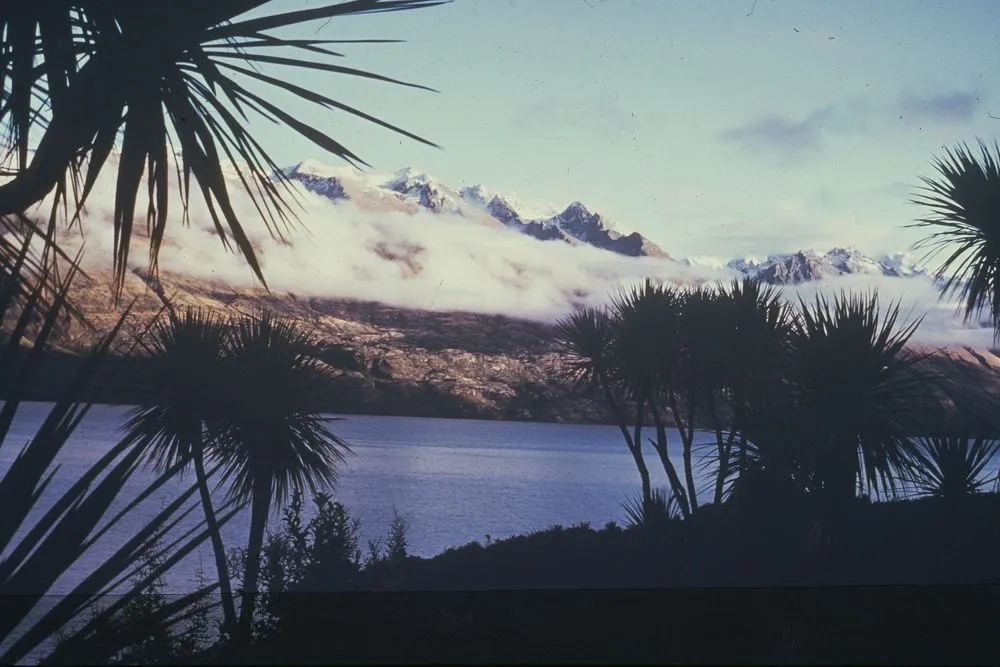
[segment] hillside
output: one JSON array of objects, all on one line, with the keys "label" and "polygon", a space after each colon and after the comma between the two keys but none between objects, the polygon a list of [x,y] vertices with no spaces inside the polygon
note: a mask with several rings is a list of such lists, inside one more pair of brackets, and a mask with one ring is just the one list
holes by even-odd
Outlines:
[{"label": "hillside", "polygon": [[[134,333],[163,308],[159,294],[168,295],[176,306],[196,305],[218,311],[251,311],[264,307],[302,323],[343,354],[329,360],[338,369],[331,406],[336,411],[401,415],[582,422],[602,422],[608,417],[601,401],[577,397],[555,379],[561,361],[548,326],[525,320],[467,313],[406,310],[373,303],[338,299],[302,298],[292,293],[268,293],[262,289],[236,289],[220,284],[161,273],[158,283],[147,282],[137,271],[127,277],[123,303],[137,299],[119,349],[124,355]],[[109,297],[107,273],[90,272],[91,280],[81,279],[74,293],[75,301],[95,328],[92,332],[79,325],[72,326],[60,347],[73,351],[84,350],[96,337],[96,332],[109,329],[119,316]]]},{"label": "hillside", "polygon": [[[334,348],[328,361],[339,369],[331,391],[331,410],[352,413],[594,423],[606,423],[610,416],[599,396],[578,397],[558,380],[562,359],[554,344],[550,325],[507,317],[456,312],[436,312],[396,308],[374,303],[349,300],[301,297],[295,294],[240,288],[163,273],[158,281],[147,281],[139,271],[127,277],[124,301],[137,300],[118,350],[124,354],[133,334],[162,309],[161,295],[168,295],[177,306],[194,305],[220,311],[251,311],[264,306],[304,324]],[[978,406],[1000,394],[1000,357],[986,350],[957,346],[941,350],[916,346],[919,351],[934,353],[931,359],[947,376],[952,390]],[[84,350],[95,339],[97,331],[107,330],[119,316],[109,297],[107,273],[91,272],[89,280],[80,280],[73,298],[94,326],[93,332],[75,324],[59,345],[68,351]],[[110,391],[111,399],[127,401],[127,396]]]}]

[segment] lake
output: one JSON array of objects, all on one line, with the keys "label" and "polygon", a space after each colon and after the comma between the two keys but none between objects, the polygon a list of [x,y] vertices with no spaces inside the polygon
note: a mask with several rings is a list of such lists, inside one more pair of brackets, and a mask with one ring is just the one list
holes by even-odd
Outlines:
[{"label": "lake", "polygon": [[[622,503],[640,493],[639,475],[616,427],[603,426],[368,416],[348,416],[330,425],[352,448],[333,494],[361,524],[362,545],[371,538],[384,538],[396,511],[409,522],[409,553],[426,557],[475,540],[482,542],[560,525],[589,522],[596,528],[625,518]],[[52,500],[117,441],[124,406],[94,406],[57,460],[62,467],[44,498]],[[0,473],[7,469],[23,444],[35,433],[49,406],[30,402],[21,406],[8,439],[0,449]],[[172,570],[166,585],[172,593],[195,589],[199,567],[211,578],[215,568],[208,543]],[[79,571],[67,573],[52,593],[68,592],[72,584],[107,557],[119,543],[113,532],[93,547]],[[245,545],[250,520],[248,512],[233,519],[223,530],[227,547]],[[193,481],[193,473],[162,491],[160,502],[148,502],[138,518],[151,517],[178,489]],[[138,471],[115,509],[123,507],[135,492],[153,480],[152,472]],[[655,487],[666,487],[667,479],[653,452],[646,456]],[[280,514],[275,513],[269,527],[279,528]],[[200,505],[188,525],[201,518]],[[303,514],[311,516],[311,504]]]},{"label": "lake", "polygon": [[[427,557],[469,542],[503,538],[559,525],[568,526],[587,521],[597,529],[610,521],[624,521],[623,502],[640,493],[639,475],[616,427],[608,426],[366,416],[348,416],[330,425],[353,448],[333,494],[361,524],[362,547],[370,538],[384,538],[396,511],[409,523],[409,553]],[[124,407],[95,405],[57,460],[62,467],[44,498],[52,499],[115,443]],[[6,470],[22,445],[33,435],[48,408],[47,404],[24,404],[0,453],[0,472]],[[208,542],[171,571],[166,585],[171,593],[196,589],[199,567],[211,578],[214,574],[214,562]],[[89,552],[82,568],[66,574],[52,593],[69,592],[70,585],[103,561],[120,542],[112,532]],[[233,519],[223,530],[227,547],[245,546],[249,525],[249,511]],[[149,502],[136,515],[141,519],[152,516],[177,490],[193,481],[193,473],[164,489],[158,502]],[[153,478],[151,473],[141,469],[131,480],[115,509],[122,507]],[[656,456],[650,451],[646,456],[654,486],[665,488],[668,482]],[[672,433],[675,466],[681,469],[679,435]],[[274,513],[269,528],[280,528],[280,513]],[[194,525],[201,517],[200,505],[186,525]],[[696,441],[711,442],[715,436],[703,432]],[[303,514],[312,516],[311,503]],[[989,466],[996,474],[996,460]]]}]

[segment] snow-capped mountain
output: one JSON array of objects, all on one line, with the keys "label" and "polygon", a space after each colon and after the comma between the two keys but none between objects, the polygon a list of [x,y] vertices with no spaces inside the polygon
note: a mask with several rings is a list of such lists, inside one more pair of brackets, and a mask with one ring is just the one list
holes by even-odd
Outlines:
[{"label": "snow-capped mountain", "polygon": [[[638,232],[623,234],[617,231],[607,218],[577,200],[558,212],[530,211],[514,198],[492,192],[481,184],[456,189],[422,172],[407,167],[390,176],[368,175],[347,167],[327,167],[310,160],[283,170],[283,174],[311,191],[335,202],[347,200],[362,208],[370,210],[396,210],[414,213],[421,211],[444,216],[458,216],[482,225],[508,228],[542,241],[562,241],[571,245],[589,245],[628,257],[648,257],[672,260],[666,252]],[[751,276],[775,285],[789,285],[850,275],[901,277],[928,276],[927,271],[918,267],[917,256],[910,252],[870,256],[849,246],[824,251],[809,250],[758,257],[745,257],[728,260],[706,256],[690,257],[679,261],[681,265],[725,274]]]},{"label": "snow-capped mountain", "polygon": [[926,271],[916,268],[916,258],[909,252],[871,257],[852,247],[836,248],[824,253],[813,250],[805,250],[793,253],[772,255],[762,259],[750,257],[734,259],[727,263],[726,267],[744,275],[758,278],[771,284],[786,285],[847,275],[866,275],[896,277],[910,277],[927,275]]},{"label": "snow-capped mountain", "polygon": [[492,226],[504,226],[543,241],[559,240],[573,245],[585,244],[626,256],[670,258],[662,249],[637,232],[624,235],[615,230],[604,216],[590,210],[580,202],[574,202],[561,212],[547,217],[527,214],[511,199],[498,194],[490,194],[481,184],[457,190],[425,174],[410,168],[402,169],[386,180],[342,168],[329,168],[308,160],[282,171],[284,176],[300,183],[308,190],[334,201],[351,200],[364,208],[371,208],[371,200],[412,212],[422,210],[437,214],[458,215]]}]

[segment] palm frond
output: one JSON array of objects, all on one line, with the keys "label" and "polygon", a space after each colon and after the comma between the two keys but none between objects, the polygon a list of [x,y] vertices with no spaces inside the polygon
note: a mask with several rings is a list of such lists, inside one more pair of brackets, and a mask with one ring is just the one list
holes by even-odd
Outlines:
[{"label": "palm frond", "polygon": [[890,302],[883,314],[875,290],[870,293],[838,295],[832,303],[820,294],[811,306],[800,300],[801,310],[792,335],[788,405],[797,436],[828,486],[844,489],[848,479],[864,482],[870,491],[896,493],[895,481],[912,456],[913,444],[910,436],[924,409],[936,400],[920,370],[922,357],[905,349],[920,320],[899,324],[899,304]]},{"label": "palm frond", "polygon": [[[375,73],[330,62],[344,55],[325,47],[331,43],[377,43],[391,40],[329,40],[287,39],[269,33],[311,21],[432,7],[444,2],[428,0],[356,0],[238,20],[243,13],[267,5],[266,1],[218,0],[208,3],[163,3],[141,9],[128,0],[66,1],[22,5],[0,17],[0,125],[8,130],[3,147],[13,163],[6,173],[14,178],[0,185],[0,215],[24,212],[55,189],[53,212],[73,198],[75,221],[116,146],[120,148],[115,199],[113,256],[116,294],[121,294],[141,186],[147,181],[146,225],[150,241],[150,267],[155,272],[168,218],[168,191],[175,162],[183,209],[187,213],[193,176],[222,244],[241,253],[258,279],[266,285],[262,268],[231,200],[232,184],[221,164],[227,158],[240,188],[247,193],[271,234],[279,237],[294,221],[295,189],[249,130],[249,111],[287,127],[325,151],[356,165],[364,160],[338,140],[287,112],[275,95],[288,95],[326,110],[342,111],[432,147],[432,142],[331,97],[289,82],[283,71],[267,75],[262,68],[309,70],[431,90]],[[269,91],[262,96],[243,87],[233,75],[254,81]]]},{"label": "palm frond", "polygon": [[677,500],[673,493],[659,489],[654,489],[649,500],[645,501],[640,497],[627,500],[622,506],[626,514],[627,526],[631,528],[646,530],[658,530],[681,518],[680,508]]},{"label": "palm frond", "polygon": [[599,386],[611,373],[610,358],[614,337],[614,329],[612,319],[605,309],[591,307],[573,313],[557,322],[556,329],[556,347],[567,356],[566,369],[567,379],[579,385]]},{"label": "palm frond", "polygon": [[1000,148],[995,141],[992,147],[980,138],[978,155],[966,144],[960,144],[953,149],[946,149],[944,157],[935,159],[936,178],[922,177],[923,185],[912,201],[930,210],[929,214],[909,226],[934,230],[915,246],[928,250],[923,259],[926,263],[942,252],[946,255],[935,271],[935,277],[943,283],[942,296],[961,296],[966,320],[985,312],[989,315],[996,333],[1000,335],[1000,214]]},{"label": "palm frond", "polygon": [[[135,514],[145,512],[141,505],[173,478],[174,468],[141,490],[127,507],[106,521],[143,453],[121,442],[77,478],[45,508],[42,498],[58,470],[57,460],[91,406],[77,400],[108,354],[113,340],[128,313],[127,309],[115,328],[92,351],[77,376],[70,378],[63,396],[51,408],[36,433],[0,477],[0,495],[5,510],[0,515],[0,635],[0,663],[18,663],[89,610],[115,586],[121,574],[130,570],[141,554],[171,530],[195,488],[183,489],[166,508],[148,520],[135,523]],[[19,360],[2,365],[3,378],[14,393],[5,401],[0,426],[0,443],[8,444],[12,419],[19,406],[19,391],[28,384],[39,367],[39,352],[47,341],[46,326]],[[126,530],[117,549],[93,569],[80,571],[98,540],[112,528]],[[61,577],[72,569],[83,577],[71,593],[47,610],[39,606]],[[54,320],[66,297],[72,273],[51,305],[39,315],[46,323]],[[179,553],[189,553],[204,539],[197,536],[180,545]],[[6,339],[3,354],[21,343],[19,334]],[[25,306],[31,309],[41,308],[37,299]],[[184,612],[181,605],[171,609],[171,614]],[[30,526],[26,524],[31,515],[39,515]],[[171,567],[177,560],[170,560],[163,567]],[[108,645],[116,645],[113,636]]]},{"label": "palm frond", "polygon": [[986,474],[986,469],[1000,449],[1000,441],[977,437],[952,435],[919,439],[914,462],[909,472],[909,480],[920,493],[950,500],[963,498],[979,492],[992,481]]},{"label": "palm frond", "polygon": [[279,507],[293,490],[308,490],[314,494],[332,485],[349,449],[347,443],[330,431],[327,421],[321,412],[326,404],[328,377],[326,366],[319,360],[323,350],[310,336],[291,322],[265,311],[239,317],[226,357],[227,377],[232,388],[225,399],[222,417],[209,425],[210,437],[214,439],[214,450],[223,467],[223,477],[233,498],[250,499],[256,484],[264,483],[271,488],[272,498]]},{"label": "palm frond", "polygon": [[140,387],[139,405],[129,410],[123,427],[127,439],[146,448],[148,461],[160,469],[168,468],[182,461],[190,461],[191,447],[201,444],[202,425],[218,395],[228,389],[222,385],[220,368],[228,334],[226,321],[210,312],[195,308],[186,308],[180,313],[170,312],[165,320],[157,320],[141,344],[145,351],[146,368],[144,386]]},{"label": "palm frond", "polygon": [[680,356],[681,337],[680,324],[684,294],[674,286],[647,280],[641,284],[620,289],[613,297],[611,305],[615,323],[615,335],[612,350],[612,366],[615,378],[624,391],[637,399],[657,388],[668,386],[673,382]]}]

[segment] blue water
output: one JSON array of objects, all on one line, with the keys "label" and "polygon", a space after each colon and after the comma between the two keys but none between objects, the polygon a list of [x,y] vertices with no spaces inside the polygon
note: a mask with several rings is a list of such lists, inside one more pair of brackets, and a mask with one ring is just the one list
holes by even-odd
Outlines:
[{"label": "blue water", "polygon": [[[596,528],[625,518],[622,503],[639,492],[639,477],[617,427],[366,416],[349,416],[331,423],[331,428],[353,448],[333,493],[362,524],[360,535],[363,546],[371,538],[384,538],[395,511],[405,518],[409,526],[409,552],[415,555],[430,556],[474,540],[497,539],[554,526],[589,522]],[[62,466],[44,498],[48,503],[117,442],[124,407],[95,406],[56,461]],[[25,404],[19,411],[10,436],[0,448],[0,472],[6,470],[23,444],[34,434],[49,406],[42,404]],[[171,593],[195,589],[199,567],[211,577],[215,565],[208,544],[172,570],[166,585]],[[53,593],[69,592],[71,585],[107,557],[129,531],[127,526],[103,539],[60,581]],[[228,547],[245,545],[250,520],[246,512],[226,526],[223,537]],[[182,487],[174,483],[134,514],[138,522],[152,516]],[[154,478],[152,472],[140,471],[131,481],[116,508],[120,508]],[[646,456],[655,486],[666,487],[667,480],[653,452]],[[191,525],[202,517],[198,508],[186,525]],[[269,527],[280,527],[277,513]],[[184,485],[193,481],[193,473],[185,476]]]},{"label": "blue water", "polygon": [[[426,557],[469,542],[502,538],[559,525],[568,526],[587,521],[597,529],[610,521],[624,521],[623,502],[639,494],[639,477],[617,427],[534,423],[363,416],[349,416],[330,425],[353,448],[332,495],[361,521],[361,545],[374,538],[384,538],[396,511],[409,522],[409,553]],[[50,502],[117,441],[124,407],[96,406],[87,417],[57,460],[62,467],[42,500]],[[6,470],[22,445],[33,435],[49,407],[44,404],[25,404],[17,415],[10,437],[0,448],[0,473]],[[211,578],[215,569],[208,543],[172,570],[167,582],[168,592],[190,591],[197,587],[199,567]],[[126,525],[95,545],[82,561],[59,582],[53,593],[69,592],[71,585],[102,562],[130,531]],[[191,473],[180,483],[166,485],[160,495],[135,511],[136,522],[150,518],[183,487],[194,481]],[[250,521],[247,511],[231,521],[223,531],[227,547],[245,546]],[[122,507],[155,478],[151,472],[141,470],[132,478],[115,509]],[[665,488],[668,483],[656,455],[650,451],[646,456],[654,486]],[[674,463],[681,470],[679,436],[671,434]],[[199,505],[184,525],[191,526],[202,518]],[[703,432],[695,441],[711,443],[714,435]],[[269,528],[280,528],[279,514],[274,513]],[[711,492],[706,489],[701,498],[708,500]],[[996,461],[990,467],[995,475]]]},{"label": "blue water", "polygon": [[[638,495],[639,477],[617,427],[365,416],[348,416],[331,424],[331,428],[353,447],[333,494],[361,522],[360,541],[384,537],[396,511],[409,522],[409,553],[427,557],[474,540],[482,542],[559,525],[567,526],[587,521],[597,529],[609,521],[624,521],[623,501]],[[98,406],[93,409],[56,460],[61,467],[38,507],[39,513],[117,441],[124,407]],[[135,524],[114,529],[69,570],[49,593],[64,594],[111,554],[131,532],[194,480],[192,475],[169,485],[132,515]],[[18,414],[9,437],[0,447],[0,476],[8,469],[21,447],[33,436],[50,406],[43,404],[24,404]],[[208,542],[169,572],[166,583],[167,592],[182,593],[199,587],[199,570],[213,580],[214,562]],[[244,546],[250,519],[244,512],[224,528],[223,537],[228,547]],[[132,479],[113,510],[120,509],[155,478],[150,471],[140,470]],[[657,457],[650,451],[646,457],[655,486],[666,488],[667,482]],[[202,518],[199,505],[181,528],[192,526]],[[714,436],[703,432],[695,441],[710,443]],[[679,437],[671,435],[674,454],[679,454]],[[280,528],[279,515],[274,513],[270,528]],[[42,614],[46,601],[32,614]],[[997,461],[989,467],[995,476]]]}]

